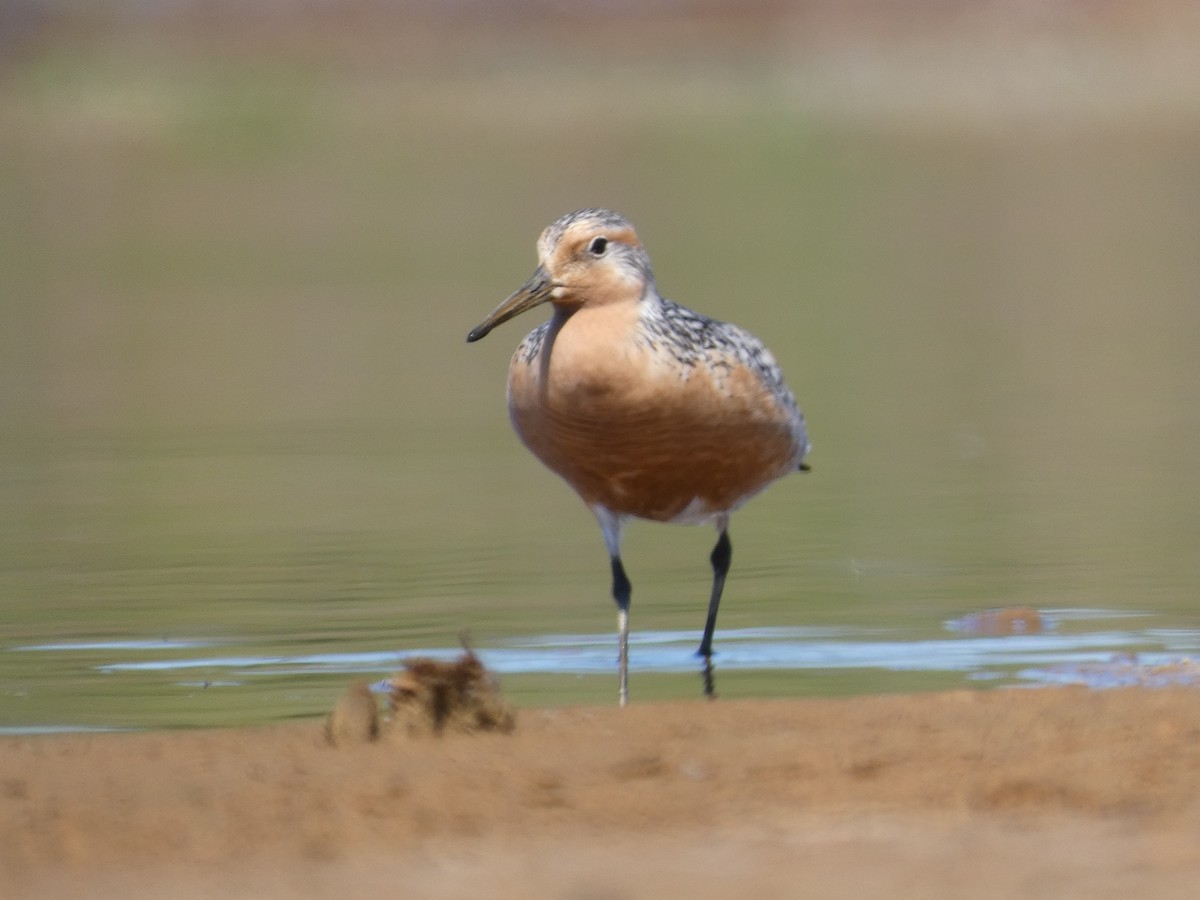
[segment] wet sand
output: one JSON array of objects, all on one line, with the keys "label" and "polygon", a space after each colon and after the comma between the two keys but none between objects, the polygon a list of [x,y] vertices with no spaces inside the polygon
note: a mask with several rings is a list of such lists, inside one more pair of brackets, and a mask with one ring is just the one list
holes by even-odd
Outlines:
[{"label": "wet sand", "polygon": [[240,730],[0,738],[0,880],[15,897],[557,897],[590,900],[675,897],[1193,897],[1200,882],[1200,691],[1094,691],[1066,688],[782,701],[693,702],[521,711],[513,734],[449,735],[330,747],[318,721]]}]

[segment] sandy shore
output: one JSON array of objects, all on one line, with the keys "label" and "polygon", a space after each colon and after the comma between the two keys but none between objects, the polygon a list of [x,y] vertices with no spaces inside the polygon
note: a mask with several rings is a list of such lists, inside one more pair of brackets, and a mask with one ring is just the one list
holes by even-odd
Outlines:
[{"label": "sandy shore", "polygon": [[412,739],[334,748],[323,740],[321,722],[242,730],[0,738],[0,879],[16,897],[557,897],[584,900],[675,897],[1195,897],[1200,880],[1200,691],[1054,689],[787,701],[698,702],[522,711],[514,734]]}]

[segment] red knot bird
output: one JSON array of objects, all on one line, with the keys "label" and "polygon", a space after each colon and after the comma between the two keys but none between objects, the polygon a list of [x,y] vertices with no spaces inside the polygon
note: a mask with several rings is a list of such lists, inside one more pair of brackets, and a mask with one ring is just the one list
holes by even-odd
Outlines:
[{"label": "red knot bird", "polygon": [[807,467],[808,442],[805,420],[771,353],[758,339],[735,325],[707,318],[659,295],[650,261],[630,221],[609,209],[589,208],[563,216],[543,231],[537,243],[538,265],[532,276],[467,335],[469,343],[483,338],[497,326],[542,303],[552,303],[552,317],[528,334],[512,358],[508,378],[508,403],[513,428],[530,451],[576,491],[598,519],[611,561],[612,593],[618,609],[619,700],[627,704],[629,611],[632,589],[620,557],[623,528],[631,517],[678,524],[714,523],[719,536],[710,558],[714,578],[701,645],[705,694],[714,696],[711,642],[732,552],[728,529],[730,514],[778,478]]}]

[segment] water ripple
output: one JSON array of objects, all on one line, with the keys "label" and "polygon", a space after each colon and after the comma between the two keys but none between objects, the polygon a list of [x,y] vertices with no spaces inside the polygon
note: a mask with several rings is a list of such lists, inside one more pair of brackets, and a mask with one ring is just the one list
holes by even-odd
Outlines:
[{"label": "water ripple", "polygon": [[[914,639],[894,630],[829,628],[760,628],[722,631],[717,659],[721,670],[870,670],[962,673],[973,680],[1007,678],[1028,683],[1052,684],[1067,681],[1102,687],[1131,683],[1153,684],[1162,681],[1139,676],[1137,666],[1164,666],[1200,654],[1200,630],[1158,628],[1065,633],[1053,629],[1037,634],[966,636]],[[104,673],[224,671],[231,678],[312,673],[378,674],[394,671],[409,657],[454,658],[459,649],[438,647],[408,651],[331,652],[289,655],[222,654],[210,652],[220,644],[210,641],[178,639],[167,641],[133,641],[75,642],[14,647],[16,651],[60,652],[137,650],[152,653],[152,658],[98,662],[93,668]],[[507,640],[477,651],[485,664],[500,674],[608,674],[615,669],[615,636],[606,633],[537,635]],[[630,666],[634,671],[667,673],[695,671],[698,634],[691,631],[644,631],[631,636]],[[1170,683],[1192,683],[1196,666],[1173,668]],[[180,651],[201,648],[211,651],[199,656],[180,655]],[[185,685],[198,683],[194,675]]]}]

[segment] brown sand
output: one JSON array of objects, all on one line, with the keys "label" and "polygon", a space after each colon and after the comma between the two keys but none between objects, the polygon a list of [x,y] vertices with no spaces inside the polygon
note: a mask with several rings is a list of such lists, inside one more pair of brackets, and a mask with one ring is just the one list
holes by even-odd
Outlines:
[{"label": "brown sand", "polygon": [[424,737],[330,747],[320,722],[243,730],[0,738],[0,893],[5,897],[256,897],[578,898],[854,897],[1191,898],[1200,893],[1200,691],[1054,689],[786,701],[690,702],[521,712],[514,733]]}]

